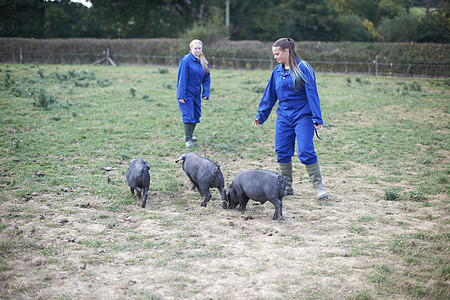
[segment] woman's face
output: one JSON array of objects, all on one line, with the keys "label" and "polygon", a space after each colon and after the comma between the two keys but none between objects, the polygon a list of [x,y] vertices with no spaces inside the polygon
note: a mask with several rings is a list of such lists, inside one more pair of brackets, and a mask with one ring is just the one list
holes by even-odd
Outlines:
[{"label": "woman's face", "polygon": [[289,56],[289,49],[281,50],[281,48],[279,47],[272,47],[272,51],[274,56],[274,59],[276,59],[278,63],[288,64]]},{"label": "woman's face", "polygon": [[199,57],[202,52],[202,45],[198,43],[195,44],[191,46],[191,51],[196,58],[200,58]]}]

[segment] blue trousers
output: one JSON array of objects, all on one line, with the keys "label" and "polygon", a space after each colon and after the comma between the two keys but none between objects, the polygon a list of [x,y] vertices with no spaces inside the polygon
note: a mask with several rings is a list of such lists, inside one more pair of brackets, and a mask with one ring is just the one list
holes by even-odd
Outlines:
[{"label": "blue trousers", "polygon": [[291,162],[292,156],[294,156],[295,146],[295,139],[297,139],[298,149],[298,156],[301,162],[306,165],[313,164],[318,161],[314,148],[313,140],[315,127],[314,126],[311,115],[303,115],[297,118],[290,118],[278,115],[276,123],[275,144],[275,150],[277,154],[277,159],[279,163],[284,163]]},{"label": "blue trousers", "polygon": [[201,97],[195,98],[190,98],[192,97],[185,99],[185,103],[182,103],[178,101],[178,105],[181,112],[182,118],[183,123],[198,123],[200,122],[201,112]]}]

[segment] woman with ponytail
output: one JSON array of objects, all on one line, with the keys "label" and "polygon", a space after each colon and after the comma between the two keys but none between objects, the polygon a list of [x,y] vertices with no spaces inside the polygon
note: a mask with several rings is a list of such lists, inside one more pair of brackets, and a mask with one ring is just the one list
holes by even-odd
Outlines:
[{"label": "woman with ponytail", "polygon": [[314,148],[313,139],[315,130],[322,128],[323,123],[314,70],[306,61],[302,60],[295,50],[294,40],[290,38],[281,38],[273,44],[272,51],[279,64],[273,71],[260,103],[257,116],[253,122],[255,127],[261,126],[267,119],[273,107],[278,99],[275,141],[275,149],[281,173],[287,180],[285,195],[293,195],[292,180],[292,159],[295,149],[295,139],[297,139],[298,151],[298,157],[305,166],[315,189],[317,198],[323,200],[328,198],[328,193],[324,190],[317,157]]},{"label": "woman with ponytail", "polygon": [[210,89],[210,71],[208,62],[203,54],[202,49],[203,45],[200,40],[195,39],[190,42],[190,53],[186,55],[180,60],[177,79],[177,93],[178,103],[184,125],[185,139],[185,145],[189,148],[193,147],[193,142],[197,139],[193,138],[193,134],[196,124],[200,122],[201,112],[201,100],[209,99]]}]

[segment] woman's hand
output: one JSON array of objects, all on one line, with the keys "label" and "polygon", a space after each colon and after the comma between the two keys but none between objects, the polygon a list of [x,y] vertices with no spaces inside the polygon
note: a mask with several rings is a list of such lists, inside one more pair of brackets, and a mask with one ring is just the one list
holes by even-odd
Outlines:
[{"label": "woman's hand", "polygon": [[320,124],[316,122],[314,122],[314,125],[316,129],[322,129],[323,126]]},{"label": "woman's hand", "polygon": [[179,98],[178,101],[181,103],[185,103],[185,100],[187,100],[183,98]]},{"label": "woman's hand", "polygon": [[262,123],[261,125],[258,119],[256,119],[253,121],[253,125],[256,127],[261,127],[262,125]]}]

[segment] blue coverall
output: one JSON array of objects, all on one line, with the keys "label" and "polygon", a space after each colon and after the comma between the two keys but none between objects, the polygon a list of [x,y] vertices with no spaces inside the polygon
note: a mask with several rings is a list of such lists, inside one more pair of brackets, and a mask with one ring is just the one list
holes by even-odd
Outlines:
[{"label": "blue coverall", "polygon": [[[180,98],[186,99],[185,104],[177,101],[181,112],[183,123],[199,123],[201,115],[201,101],[202,97],[209,98],[210,90],[210,73],[206,74],[206,72],[203,68],[200,61],[191,53],[189,53],[180,60],[177,79],[177,100]],[[203,86],[203,92],[201,91]]]},{"label": "blue coverall", "polygon": [[313,140],[315,128],[314,122],[324,125],[323,124],[314,71],[308,63],[297,59],[300,68],[304,75],[306,80],[302,79],[302,83],[299,90],[295,90],[289,69],[285,70],[283,64],[279,64],[273,71],[260,103],[256,118],[262,125],[267,119],[278,98],[278,103],[275,138],[275,150],[277,154],[277,159],[279,163],[290,163],[295,150],[295,138],[297,138],[298,148],[298,156],[301,162],[306,165],[315,164],[318,160],[314,148]]}]

